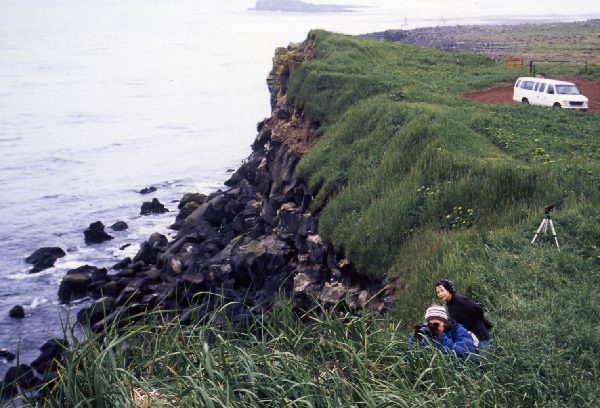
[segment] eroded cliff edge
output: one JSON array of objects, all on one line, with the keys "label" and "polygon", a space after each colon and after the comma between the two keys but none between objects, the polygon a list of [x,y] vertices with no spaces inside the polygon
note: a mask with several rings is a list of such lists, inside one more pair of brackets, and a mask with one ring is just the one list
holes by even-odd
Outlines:
[{"label": "eroded cliff edge", "polygon": [[[77,314],[78,322],[99,333],[111,326],[138,320],[151,310],[160,309],[173,314],[184,325],[202,319],[223,304],[230,303],[225,310],[232,322],[242,322],[251,316],[269,312],[279,297],[288,298],[299,313],[319,304],[327,308],[358,312],[366,308],[380,312],[386,309],[391,291],[384,283],[366,277],[356,271],[351,261],[336,251],[330,243],[323,242],[318,233],[319,214],[311,211],[312,197],[305,181],[295,176],[296,164],[318,139],[316,125],[305,119],[301,110],[287,102],[287,80],[300,65],[314,58],[314,42],[309,38],[305,42],[276,49],[272,70],[267,80],[271,98],[272,115],[259,123],[251,154],[225,184],[226,188],[206,196],[198,193],[186,194],[179,203],[179,213],[172,227],[178,232],[170,242],[166,236],[156,233],[150,236],[133,259],[125,258],[110,270],[88,265],[68,271],[60,285],[58,295],[63,303],[91,296],[93,302]],[[2,397],[14,396],[18,389],[28,389],[54,376],[63,352],[68,346],[67,340],[51,339],[40,348],[41,355],[29,365],[23,364],[10,369],[0,386]]]},{"label": "eroded cliff edge", "polygon": [[61,285],[60,297],[65,301],[88,295],[97,299],[95,304],[81,312],[78,320],[99,330],[116,320],[122,320],[154,307],[176,311],[183,323],[199,318],[224,301],[237,302],[227,309],[234,321],[242,320],[252,313],[268,312],[279,295],[289,298],[300,311],[318,304],[356,311],[366,308],[382,311],[386,306],[385,298],[391,293],[384,283],[368,279],[356,271],[351,261],[335,251],[330,243],[323,242],[318,233],[319,214],[311,212],[312,197],[304,180],[297,178],[295,172],[296,164],[317,140],[316,126],[305,119],[301,110],[287,102],[287,80],[300,65],[314,58],[314,43],[310,38],[303,42],[276,50],[272,70],[267,81],[271,96],[272,115],[259,123],[251,154],[225,184],[228,188],[208,195],[192,194],[184,196],[180,203],[180,212],[173,227],[179,232],[171,242],[159,234],[154,234],[142,246],[135,258],[114,275],[91,270],[69,273]]}]

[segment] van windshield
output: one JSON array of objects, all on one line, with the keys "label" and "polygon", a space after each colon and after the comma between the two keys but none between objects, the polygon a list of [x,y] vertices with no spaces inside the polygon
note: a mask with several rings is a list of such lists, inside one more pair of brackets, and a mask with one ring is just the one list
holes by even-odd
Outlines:
[{"label": "van windshield", "polygon": [[577,89],[575,85],[556,85],[556,91],[558,94],[571,95],[579,95],[580,93],[578,89]]}]

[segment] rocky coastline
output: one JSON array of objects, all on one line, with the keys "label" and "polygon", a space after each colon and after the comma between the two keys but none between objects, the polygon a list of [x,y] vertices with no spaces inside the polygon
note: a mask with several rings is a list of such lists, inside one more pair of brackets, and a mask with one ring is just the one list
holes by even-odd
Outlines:
[{"label": "rocky coastline", "polygon": [[[292,72],[305,61],[312,59],[314,43],[308,41],[276,50],[272,70],[267,81],[271,97],[272,116],[259,123],[251,154],[225,184],[226,188],[207,195],[196,193],[185,194],[179,204],[179,211],[171,228],[178,232],[170,242],[163,234],[154,233],[144,242],[133,259],[125,258],[109,270],[88,265],[66,272],[57,294],[63,303],[90,297],[93,303],[76,314],[78,323],[100,333],[108,326],[138,319],[148,311],[158,309],[171,311],[183,325],[199,319],[225,301],[235,301],[235,305],[227,309],[231,322],[240,322],[250,316],[269,312],[280,294],[289,299],[298,311],[309,309],[317,304],[357,312],[366,308],[382,313],[389,305],[394,292],[390,285],[361,275],[347,258],[318,235],[319,213],[311,211],[312,196],[305,181],[295,175],[296,164],[317,139],[316,126],[303,118],[302,112],[287,102],[287,81]],[[0,385],[1,397],[10,398],[53,377],[62,353],[68,346],[67,339],[51,339],[40,348],[40,356],[29,364],[20,364],[9,369]],[[92,223],[85,237],[92,243],[110,239],[102,224]],[[48,267],[61,253],[54,249],[39,254],[40,267]],[[160,211],[160,202],[144,207],[148,211]]]},{"label": "rocky coastline", "polygon": [[588,61],[592,64],[596,57],[595,46],[600,19],[568,22],[555,22],[550,18],[546,21],[521,19],[517,21],[507,20],[498,24],[460,25],[445,25],[407,29],[389,29],[385,31],[365,34],[361,37],[385,41],[397,42],[409,45],[438,49],[451,52],[466,52],[483,54],[497,61],[503,61],[508,56],[521,56],[524,60],[549,61],[554,60],[569,61],[580,64]]}]

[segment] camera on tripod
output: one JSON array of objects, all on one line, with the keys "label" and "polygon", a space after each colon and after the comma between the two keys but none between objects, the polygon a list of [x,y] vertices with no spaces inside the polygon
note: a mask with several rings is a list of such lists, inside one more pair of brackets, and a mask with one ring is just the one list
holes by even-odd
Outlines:
[{"label": "camera on tripod", "polygon": [[535,241],[540,233],[547,234],[549,228],[551,233],[551,237],[555,244],[558,250],[561,250],[559,245],[557,236],[552,219],[551,220],[550,213],[555,209],[555,205],[556,204],[552,203],[544,207],[544,212],[545,216],[538,228],[531,242],[532,245]]}]

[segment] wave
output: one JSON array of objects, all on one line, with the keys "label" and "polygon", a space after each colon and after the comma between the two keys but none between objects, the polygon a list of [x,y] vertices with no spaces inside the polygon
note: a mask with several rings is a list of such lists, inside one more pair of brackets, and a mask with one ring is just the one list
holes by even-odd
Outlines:
[{"label": "wave", "polygon": [[11,142],[15,142],[23,140],[23,138],[21,137],[0,137],[0,143]]},{"label": "wave", "polygon": [[32,309],[36,308],[41,305],[48,303],[48,299],[45,297],[35,297],[32,301],[29,307]]}]

